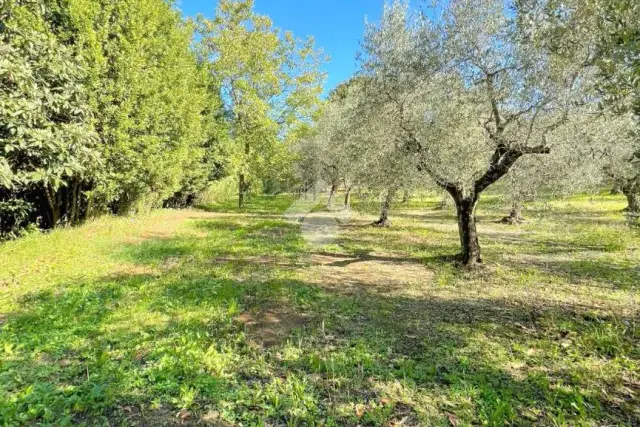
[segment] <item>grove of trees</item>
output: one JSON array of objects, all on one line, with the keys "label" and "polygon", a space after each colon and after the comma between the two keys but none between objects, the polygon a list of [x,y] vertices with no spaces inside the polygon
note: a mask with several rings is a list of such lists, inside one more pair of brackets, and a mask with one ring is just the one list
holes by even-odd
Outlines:
[{"label": "grove of trees", "polygon": [[[446,191],[455,202],[461,246],[460,263],[469,266],[483,261],[476,226],[476,208],[482,192],[506,176],[505,193],[514,206],[506,221],[520,222],[522,204],[544,188],[560,192],[576,191],[614,183],[628,196],[630,216],[638,213],[639,154],[638,149],[638,91],[640,63],[639,5],[634,1],[577,0],[573,2],[526,0],[510,3],[499,0],[452,0],[417,10],[404,1],[387,2],[380,22],[367,24],[357,76],[340,89],[341,97],[330,97],[316,132],[306,143],[317,148],[303,151],[327,159],[342,149],[341,159],[350,158],[341,176],[358,176],[357,185],[380,190],[382,204],[380,224],[386,223],[390,202],[399,187],[424,188],[435,185]],[[335,169],[323,175],[325,180],[340,181]]]},{"label": "grove of trees", "polygon": [[214,20],[187,21],[167,0],[10,0],[0,3],[0,236],[13,238],[30,225],[51,228],[61,224],[73,224],[102,213],[128,214],[166,205],[179,206],[190,203],[210,180],[237,173],[240,180],[240,205],[250,183],[273,175],[276,170],[283,181],[292,167],[286,142],[307,127],[319,101],[323,77],[317,68],[324,58],[313,48],[313,40],[302,41],[273,27],[268,17],[255,14],[252,0],[221,0]]},{"label": "grove of trees", "polygon": [[26,227],[52,228],[61,224],[74,224],[101,213],[128,214],[159,206],[188,206],[210,182],[226,177],[235,177],[240,208],[251,193],[308,190],[322,182],[330,189],[329,205],[334,205],[338,189],[344,190],[344,208],[349,208],[352,191],[373,195],[381,204],[380,218],[373,225],[388,226],[392,203],[416,190],[435,189],[446,192],[455,204],[463,266],[483,262],[475,214],[481,194],[500,180],[512,208],[505,222],[520,223],[522,206],[543,189],[564,192],[596,188],[604,184],[618,187],[627,197],[629,216],[640,215],[640,3],[634,0],[455,0],[423,3],[419,9],[402,0],[388,2],[379,21],[367,23],[358,58],[359,70],[322,100],[324,56],[311,39],[303,40],[274,27],[270,19],[253,11],[253,0],[219,0],[215,17],[185,20],[170,2],[162,0],[8,0],[0,5],[0,237],[15,237]]}]

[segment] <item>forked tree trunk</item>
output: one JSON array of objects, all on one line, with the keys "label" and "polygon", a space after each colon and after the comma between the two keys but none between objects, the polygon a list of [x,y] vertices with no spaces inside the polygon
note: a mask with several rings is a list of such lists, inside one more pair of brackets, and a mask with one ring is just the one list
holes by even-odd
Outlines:
[{"label": "forked tree trunk", "polygon": [[468,197],[456,196],[454,198],[456,206],[457,216],[461,246],[461,263],[466,266],[471,266],[482,263],[481,252],[476,227],[476,221],[475,212],[477,204],[477,197]]},{"label": "forked tree trunk", "polygon": [[349,210],[351,206],[350,203],[351,187],[347,187],[345,192],[344,203],[344,208],[345,210]]},{"label": "forked tree trunk", "polygon": [[389,219],[389,214],[393,200],[395,196],[396,190],[394,189],[389,189],[386,194],[381,206],[381,211],[379,219],[372,224],[373,226],[380,227],[388,227],[392,224]]},{"label": "forked tree trunk", "polygon": [[[476,227],[475,211],[480,194],[487,188],[506,175],[510,169],[523,155],[534,154],[550,154],[550,149],[543,144],[532,146],[511,144],[505,136],[505,131],[507,123],[502,120],[496,101],[493,97],[493,80],[496,75],[487,75],[485,81],[488,87],[491,101],[494,110],[495,130],[486,127],[492,140],[497,143],[486,170],[480,177],[473,181],[473,185],[465,190],[460,184],[441,176],[437,169],[433,169],[425,159],[421,159],[419,170],[424,170],[431,175],[438,185],[452,196],[455,202],[462,250],[461,257],[462,264],[469,266],[482,262],[480,247]],[[416,154],[424,155],[421,141],[409,133],[408,144],[416,150]],[[564,117],[547,127],[544,131],[550,131],[561,125],[567,119]]]}]

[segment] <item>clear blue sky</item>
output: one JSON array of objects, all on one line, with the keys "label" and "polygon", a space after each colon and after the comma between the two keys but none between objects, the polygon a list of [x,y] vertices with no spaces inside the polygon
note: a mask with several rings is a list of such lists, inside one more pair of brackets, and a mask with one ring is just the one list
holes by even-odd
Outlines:
[{"label": "clear blue sky", "polygon": [[[324,67],[328,75],[325,91],[327,92],[343,81],[349,78],[356,69],[355,57],[364,31],[365,16],[374,21],[378,21],[381,16],[384,0],[255,0],[255,8],[258,13],[271,16],[275,26],[285,30],[290,30],[298,37],[314,36],[316,42],[316,46],[323,49],[326,54],[330,56],[331,62]],[[178,6],[186,16],[194,16],[200,13],[208,17],[213,16],[217,2],[213,0],[180,0]]]}]

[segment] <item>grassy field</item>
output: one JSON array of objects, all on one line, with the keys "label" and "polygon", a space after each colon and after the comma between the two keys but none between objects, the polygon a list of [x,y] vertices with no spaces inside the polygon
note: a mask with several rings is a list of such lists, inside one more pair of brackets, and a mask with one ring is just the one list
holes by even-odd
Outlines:
[{"label": "grassy field", "polygon": [[446,425],[511,425],[588,426],[640,425],[640,304],[640,233],[625,226],[622,215],[623,199],[615,196],[580,197],[531,205],[525,214],[529,221],[520,227],[496,223],[506,211],[497,198],[485,197],[479,209],[479,230],[486,266],[472,271],[455,269],[449,258],[458,251],[457,228],[452,210],[436,210],[437,198],[415,199],[393,212],[394,227],[380,230],[366,225],[374,218],[365,212],[342,218],[336,236],[319,246],[306,239],[300,222],[283,217],[293,197],[255,198],[243,212],[230,205],[211,206],[209,210],[163,210],[141,218],[104,218],[75,229],[61,230],[0,245],[0,425],[286,425]]}]

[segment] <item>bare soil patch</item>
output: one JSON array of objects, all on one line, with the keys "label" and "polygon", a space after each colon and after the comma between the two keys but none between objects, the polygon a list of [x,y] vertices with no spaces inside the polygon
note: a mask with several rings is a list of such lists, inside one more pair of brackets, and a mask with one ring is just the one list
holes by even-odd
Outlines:
[{"label": "bare soil patch", "polygon": [[432,282],[434,274],[431,270],[416,261],[393,257],[372,255],[368,255],[360,257],[336,254],[323,254],[312,254],[312,267],[305,272],[310,282],[337,291],[348,293],[357,293],[365,286],[369,292],[415,293],[419,288]]},{"label": "bare soil patch", "polygon": [[288,307],[271,305],[262,308],[256,311],[248,311],[236,316],[235,321],[244,327],[249,338],[252,343],[266,348],[272,347],[284,343],[289,336],[291,332],[295,329],[303,328],[309,321],[308,316],[291,311]]}]

